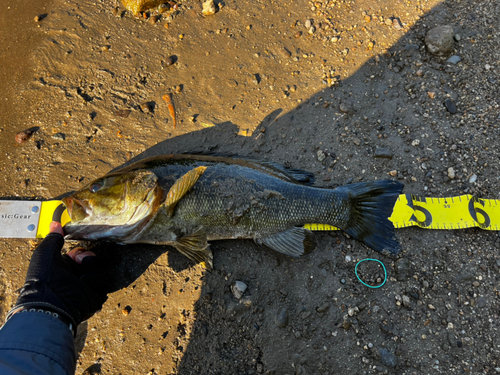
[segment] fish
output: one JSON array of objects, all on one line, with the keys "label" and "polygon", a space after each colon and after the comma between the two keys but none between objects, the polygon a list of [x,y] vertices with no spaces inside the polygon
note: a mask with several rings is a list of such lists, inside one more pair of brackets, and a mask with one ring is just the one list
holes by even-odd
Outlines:
[{"label": "fish", "polygon": [[162,96],[162,99],[166,102],[169,113],[172,118],[173,123],[173,127],[175,130],[176,126],[176,120],[175,109],[173,105],[172,99],[172,95],[170,94],[166,94]]},{"label": "fish", "polygon": [[62,199],[72,220],[63,227],[68,240],[101,240],[124,244],[140,243],[172,246],[189,258],[209,268],[213,268],[213,256],[209,246],[210,241],[226,239],[253,239],[256,243],[293,257],[308,254],[316,248],[315,234],[302,226],[308,223],[319,223],[333,225],[382,254],[398,254],[401,248],[394,234],[394,227],[389,218],[403,186],[400,182],[392,180],[353,183],[333,189],[314,187],[314,174],[297,169],[287,168],[276,163],[243,158],[200,154],[171,154],[147,158],[119,169],[93,181],[81,189]]}]

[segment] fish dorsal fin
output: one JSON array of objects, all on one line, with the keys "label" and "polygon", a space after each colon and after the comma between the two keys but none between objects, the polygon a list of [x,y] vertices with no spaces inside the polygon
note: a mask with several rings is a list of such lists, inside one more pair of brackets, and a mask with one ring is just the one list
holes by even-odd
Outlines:
[{"label": "fish dorsal fin", "polygon": [[207,236],[205,230],[202,228],[200,228],[191,234],[183,236],[177,239],[175,246],[179,252],[186,256],[190,259],[196,262],[201,263],[208,269],[212,269],[213,265],[213,259],[212,252],[208,248]]},{"label": "fish dorsal fin", "polygon": [[278,252],[295,257],[298,257],[309,253],[316,248],[316,241],[312,232],[304,228],[296,227],[283,232],[280,232],[264,238],[257,239],[256,243],[263,244]]},{"label": "fish dorsal fin", "polygon": [[175,182],[171,187],[169,191],[165,200],[164,204],[168,216],[172,216],[176,205],[182,198],[195,184],[208,167],[201,166],[191,170],[175,181]]}]

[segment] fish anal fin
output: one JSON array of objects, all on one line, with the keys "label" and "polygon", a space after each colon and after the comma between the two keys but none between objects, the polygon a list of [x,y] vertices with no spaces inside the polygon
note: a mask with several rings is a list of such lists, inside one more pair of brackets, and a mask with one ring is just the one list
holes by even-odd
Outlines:
[{"label": "fish anal fin", "polygon": [[213,265],[213,259],[212,252],[208,249],[209,245],[207,241],[206,231],[201,228],[191,234],[180,237],[176,240],[175,246],[177,250],[190,259],[198,263],[202,263],[207,269],[212,269]]},{"label": "fish anal fin", "polygon": [[168,215],[172,217],[176,205],[182,198],[195,184],[208,167],[201,166],[191,170],[178,179],[174,183],[169,190],[164,203]]},{"label": "fish anal fin", "polygon": [[314,250],[316,247],[316,243],[314,235],[311,231],[304,228],[295,227],[286,231],[277,233],[267,237],[257,239],[257,243],[261,243],[274,250],[290,256],[297,257],[307,254]]}]

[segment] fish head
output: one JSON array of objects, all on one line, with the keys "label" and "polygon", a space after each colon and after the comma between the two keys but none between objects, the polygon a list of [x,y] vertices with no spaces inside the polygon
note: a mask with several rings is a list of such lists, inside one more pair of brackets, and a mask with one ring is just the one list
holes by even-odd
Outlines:
[{"label": "fish head", "polygon": [[136,229],[149,220],[156,211],[163,198],[163,192],[158,183],[158,178],[153,172],[146,170],[136,170],[125,173],[113,173],[98,179],[68,197],[61,199],[67,208],[71,221],[64,228],[69,237],[75,239],[101,239],[111,235],[110,230],[113,231],[113,236],[119,235],[124,236],[131,230]]}]

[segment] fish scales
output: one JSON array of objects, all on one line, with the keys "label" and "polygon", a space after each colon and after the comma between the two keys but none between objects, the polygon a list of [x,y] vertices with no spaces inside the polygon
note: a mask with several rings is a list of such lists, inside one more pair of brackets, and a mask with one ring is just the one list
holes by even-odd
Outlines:
[{"label": "fish scales", "polygon": [[399,252],[399,245],[394,237],[394,227],[389,220],[394,204],[402,189],[402,184],[392,180],[352,184],[333,189],[318,188],[299,183],[306,181],[312,176],[307,172],[285,168],[269,162],[260,163],[252,160],[202,155],[163,155],[138,162],[107,175],[93,182],[64,200],[72,220],[65,228],[70,239],[98,239],[124,243],[147,243],[172,245],[189,257],[210,264],[211,258],[207,240],[250,238],[275,250],[293,256],[303,255],[315,248],[314,234],[301,226],[307,223],[333,224],[377,251],[395,254]]},{"label": "fish scales", "polygon": [[[159,244],[166,225],[172,225],[189,232],[200,226],[210,228],[207,232],[208,240],[235,238],[255,238],[268,235],[311,222],[320,222],[342,227],[349,219],[349,206],[344,203],[348,196],[344,189],[329,190],[294,184],[266,175],[249,168],[218,163],[214,165],[203,163],[209,168],[178,204],[173,217],[166,219],[161,216],[141,233],[134,241],[140,242],[149,241],[153,238]],[[161,186],[168,190],[173,182],[189,169],[199,165],[195,164],[181,169]],[[161,175],[160,171],[153,170],[157,175]]]}]

